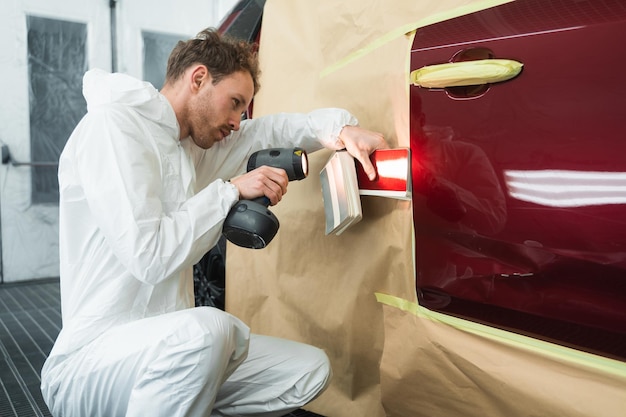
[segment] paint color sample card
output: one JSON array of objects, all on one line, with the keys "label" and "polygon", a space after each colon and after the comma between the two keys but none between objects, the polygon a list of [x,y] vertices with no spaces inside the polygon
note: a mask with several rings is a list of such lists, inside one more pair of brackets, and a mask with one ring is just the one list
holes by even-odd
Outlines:
[{"label": "paint color sample card", "polygon": [[368,178],[360,164],[356,163],[357,178],[360,195],[380,196],[407,200],[411,200],[411,189],[410,150],[407,148],[398,148],[394,149],[385,149],[377,150],[370,155],[370,159],[375,167],[378,175],[376,179],[372,181]]}]

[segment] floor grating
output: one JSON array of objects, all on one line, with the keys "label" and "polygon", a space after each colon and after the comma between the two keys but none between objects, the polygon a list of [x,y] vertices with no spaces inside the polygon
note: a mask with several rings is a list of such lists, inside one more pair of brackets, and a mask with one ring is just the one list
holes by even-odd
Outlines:
[{"label": "floor grating", "polygon": [[[34,282],[0,285],[0,417],[52,417],[42,398],[40,388],[40,371],[61,327],[60,290],[58,280],[42,280]],[[298,410],[283,417],[324,417],[304,410]]]},{"label": "floor grating", "polygon": [[60,329],[61,318],[58,280],[46,280],[37,283],[3,284],[0,288],[0,417],[51,416],[42,398],[40,390],[40,371],[47,356]]}]

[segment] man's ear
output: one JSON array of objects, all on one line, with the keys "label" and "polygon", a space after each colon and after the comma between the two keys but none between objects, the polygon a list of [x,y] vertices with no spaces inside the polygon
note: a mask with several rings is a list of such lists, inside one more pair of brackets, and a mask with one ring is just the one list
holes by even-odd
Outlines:
[{"label": "man's ear", "polygon": [[198,91],[204,83],[208,83],[211,82],[211,77],[206,66],[202,65],[197,65],[192,69],[191,76],[191,87],[194,91]]}]

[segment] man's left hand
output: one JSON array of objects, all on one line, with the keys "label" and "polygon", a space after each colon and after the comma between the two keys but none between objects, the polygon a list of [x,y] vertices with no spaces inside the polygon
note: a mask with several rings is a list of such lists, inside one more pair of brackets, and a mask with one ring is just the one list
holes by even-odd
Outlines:
[{"label": "man's left hand", "polygon": [[341,131],[339,137],[348,153],[358,160],[363,167],[364,171],[368,176],[370,180],[375,180],[377,175],[376,171],[368,156],[377,149],[384,149],[389,147],[382,133],[372,131],[356,126],[345,126]]}]

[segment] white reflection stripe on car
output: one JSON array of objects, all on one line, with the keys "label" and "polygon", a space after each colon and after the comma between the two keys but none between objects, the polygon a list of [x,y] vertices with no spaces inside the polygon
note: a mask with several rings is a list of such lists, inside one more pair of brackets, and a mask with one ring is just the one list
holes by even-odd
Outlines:
[{"label": "white reflection stripe on car", "polygon": [[567,170],[505,170],[505,179],[509,195],[515,199],[553,207],[577,207],[597,205],[626,204],[626,173],[622,172],[579,171]]}]

